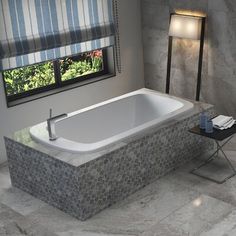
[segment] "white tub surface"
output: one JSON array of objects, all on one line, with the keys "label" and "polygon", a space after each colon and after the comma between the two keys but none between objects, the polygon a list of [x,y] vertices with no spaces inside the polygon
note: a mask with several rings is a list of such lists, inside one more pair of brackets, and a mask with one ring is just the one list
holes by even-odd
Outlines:
[{"label": "white tub surface", "polygon": [[41,123],[30,128],[30,133],[32,138],[39,142],[61,150],[75,153],[95,151],[131,136],[164,121],[176,116],[193,108],[193,104],[185,100],[147,89],[141,89],[106,101],[68,114],[68,117],[57,121],[56,124],[56,133],[59,138],[55,141],[49,141],[46,122]]}]

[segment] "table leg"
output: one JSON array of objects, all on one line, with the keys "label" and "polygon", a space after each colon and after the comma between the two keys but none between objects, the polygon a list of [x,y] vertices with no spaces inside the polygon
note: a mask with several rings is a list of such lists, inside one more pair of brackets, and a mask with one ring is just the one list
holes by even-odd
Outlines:
[{"label": "table leg", "polygon": [[228,158],[222,148],[224,147],[222,146],[216,141],[219,151],[221,151],[224,157],[233,171],[236,172],[236,171],[230,160]]},{"label": "table leg", "polygon": [[[217,147],[215,152],[205,161],[197,167],[190,171],[190,173],[191,173],[198,176],[209,180],[217,183],[220,184],[224,183],[227,180],[232,177],[236,175],[236,171],[230,160],[228,158],[222,148],[233,138],[233,134],[231,137],[227,139],[221,146],[219,142],[215,140]],[[202,167],[206,165],[212,161],[218,156],[219,152],[222,152],[223,156],[226,160],[231,170],[232,168],[233,172],[230,176],[227,176],[224,180],[220,181],[214,179],[200,174],[196,173],[196,170],[198,170]]]}]

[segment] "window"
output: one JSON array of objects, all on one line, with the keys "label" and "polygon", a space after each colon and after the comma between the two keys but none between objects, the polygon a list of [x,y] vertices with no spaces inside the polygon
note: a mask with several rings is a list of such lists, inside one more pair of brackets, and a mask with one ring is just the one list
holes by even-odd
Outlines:
[{"label": "window", "polygon": [[[108,65],[108,58],[107,54],[110,49],[106,48],[80,54],[75,56],[28,66],[3,72],[3,77],[7,101],[8,106],[15,105],[24,102],[36,99],[35,95],[37,98],[49,95],[49,94],[44,95],[49,91],[55,91],[50,93],[51,94],[59,91],[63,91],[67,89],[79,86],[97,81],[106,78],[111,77],[111,72]],[[73,84],[76,86],[68,86]]]},{"label": "window", "polygon": [[64,59],[59,61],[60,66],[61,80],[62,82],[70,80],[73,80],[77,78],[81,78],[86,75],[89,75],[100,72],[103,72],[105,68],[104,67],[103,54],[104,54],[102,50],[97,50],[89,53],[84,53],[74,57]]},{"label": "window", "polygon": [[35,90],[36,91],[45,87],[53,85],[56,83],[54,73],[53,63],[51,62],[46,62],[48,63],[44,63],[25,67],[17,69],[10,70],[3,73],[4,83],[5,81],[5,87],[7,98],[11,99],[18,98],[22,95],[27,94],[31,91]]}]

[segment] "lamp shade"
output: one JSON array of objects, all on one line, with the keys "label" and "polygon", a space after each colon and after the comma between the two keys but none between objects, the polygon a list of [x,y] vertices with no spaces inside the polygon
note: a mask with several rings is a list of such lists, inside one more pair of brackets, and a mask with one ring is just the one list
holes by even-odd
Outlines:
[{"label": "lamp shade", "polygon": [[201,25],[202,19],[201,17],[189,16],[176,14],[172,14],[171,16],[169,32],[169,36],[173,36],[173,37],[189,39],[198,40],[200,39],[201,31]]}]

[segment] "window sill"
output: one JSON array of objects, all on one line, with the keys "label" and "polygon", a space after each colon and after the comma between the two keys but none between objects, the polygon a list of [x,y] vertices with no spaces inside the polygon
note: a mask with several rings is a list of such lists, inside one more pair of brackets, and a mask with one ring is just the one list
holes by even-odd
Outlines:
[{"label": "window sill", "polygon": [[29,102],[42,98],[56,94],[63,92],[83,86],[98,82],[103,80],[111,78],[116,76],[116,73],[114,72],[110,73],[108,73],[104,75],[94,78],[89,79],[79,82],[71,84],[55,89],[49,90],[49,91],[38,94],[32,95],[31,96],[15,100],[16,101],[7,101],[7,106],[8,108],[13,107],[17,105],[23,104]]}]

